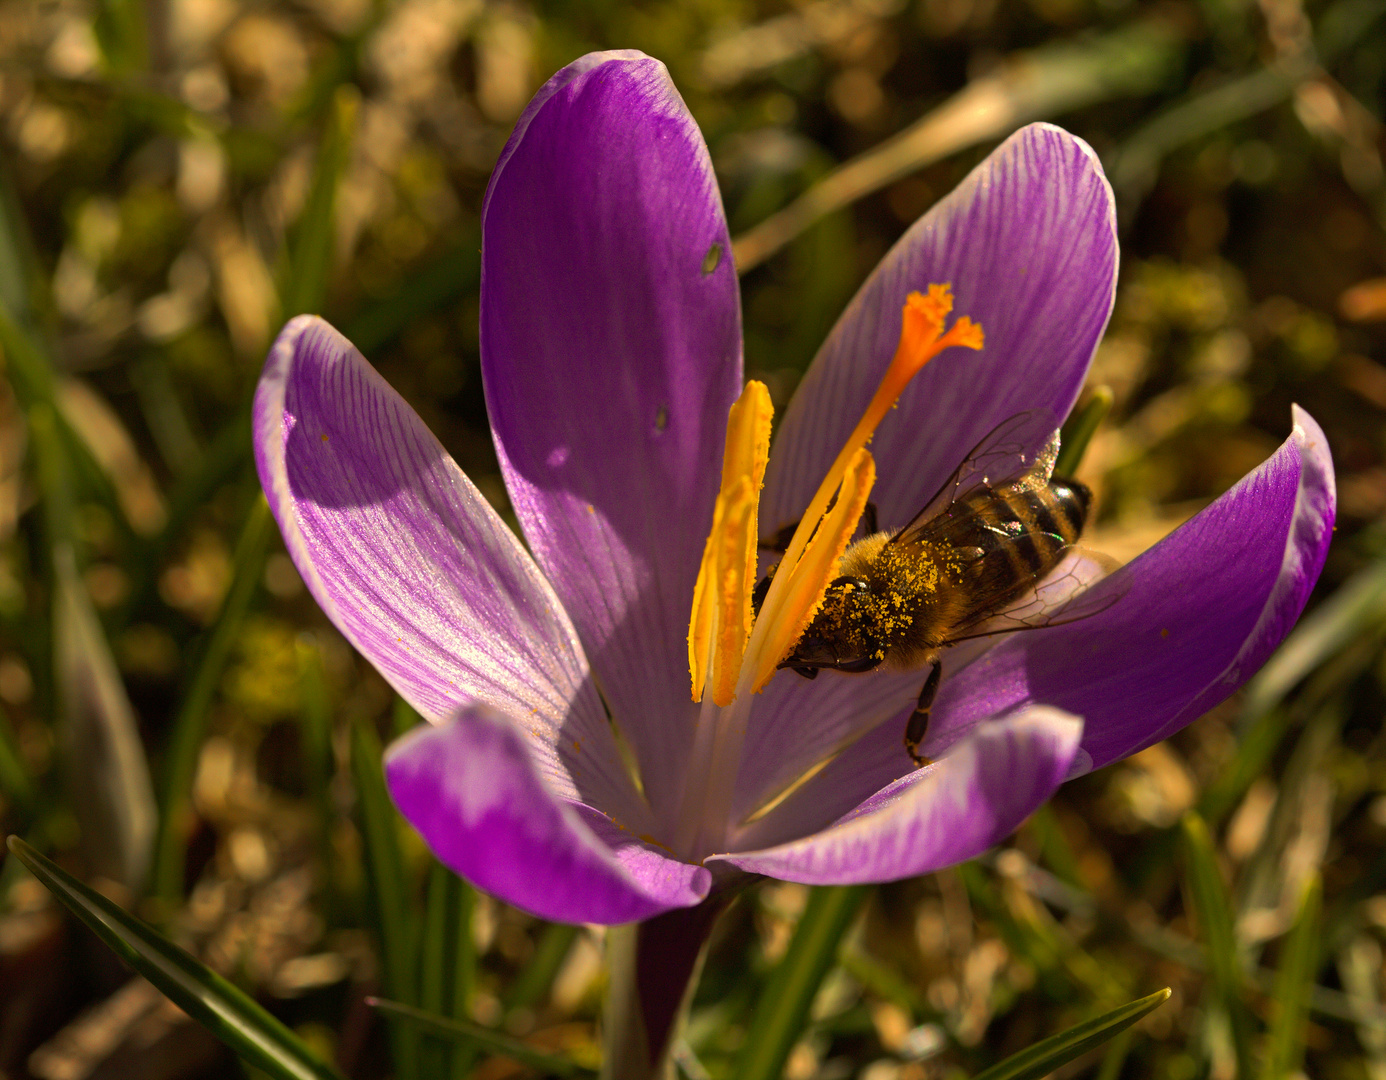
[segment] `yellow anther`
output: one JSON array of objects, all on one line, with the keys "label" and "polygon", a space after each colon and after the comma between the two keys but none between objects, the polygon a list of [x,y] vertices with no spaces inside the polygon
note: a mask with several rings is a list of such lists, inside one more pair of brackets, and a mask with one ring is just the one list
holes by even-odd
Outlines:
[{"label": "yellow anther", "polygon": [[753,380],[749,382],[729,413],[721,486],[714,508],[714,518],[695,587],[688,641],[692,699],[700,702],[711,675],[714,699],[719,706],[731,703],[752,621],[751,595],[755,582],[758,541],[758,501],[767,462],[773,407],[765,384]]},{"label": "yellow anther", "polygon": [[712,673],[714,703],[723,707],[731,703],[752,625],[751,595],[755,584],[757,537],[757,509],[759,490],[748,476],[741,476],[727,497],[722,521],[721,550],[718,554],[717,631]]},{"label": "yellow anther", "polygon": [[695,585],[688,637],[689,662],[693,700],[701,702],[716,629],[717,608],[713,593],[718,580],[717,563],[724,511],[724,502],[720,493],[714,505],[714,516],[712,526],[706,542],[702,561]]},{"label": "yellow anther", "polygon": [[750,476],[757,492],[761,489],[767,465],[774,408],[767,387],[763,382],[751,379],[729,411],[726,447],[724,453],[721,491],[728,491],[742,475]]},{"label": "yellow anther", "polygon": [[772,678],[780,661],[790,652],[822,605],[830,582],[837,576],[838,562],[849,543],[863,512],[875,479],[874,461],[869,451],[862,448],[856,451],[843,477],[836,502],[820,524],[781,588],[780,617],[771,621],[755,658],[752,689],[758,693]]}]

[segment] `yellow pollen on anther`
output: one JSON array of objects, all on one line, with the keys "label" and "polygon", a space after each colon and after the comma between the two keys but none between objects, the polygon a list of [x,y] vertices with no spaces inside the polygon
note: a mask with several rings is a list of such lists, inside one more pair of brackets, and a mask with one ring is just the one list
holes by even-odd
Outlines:
[{"label": "yellow pollen on anther", "polygon": [[777,664],[790,652],[822,605],[830,582],[837,576],[838,561],[847,547],[863,512],[875,479],[874,461],[870,452],[863,448],[856,451],[843,477],[837,499],[809,541],[802,556],[788,574],[781,609],[787,616],[769,625],[755,657],[756,666],[752,676],[752,691],[759,692],[775,674]]},{"label": "yellow pollen on anther", "polygon": [[[930,284],[927,294],[915,292],[908,294],[902,313],[902,327],[897,349],[865,411],[835,459],[801,519],[762,605],[747,659],[753,671],[755,689],[761,689],[793,647],[819,607],[834,575],[835,560],[829,563],[826,575],[815,572],[800,578],[796,572],[817,529],[827,530],[825,518],[834,495],[839,495],[834,511],[847,509],[859,502],[854,515],[839,522],[846,530],[842,537],[849,539],[865,506],[866,495],[850,489],[846,477],[850,469],[860,469],[859,457],[879,425],[911,381],[931,359],[945,349],[956,346],[980,350],[985,340],[982,327],[963,315],[945,332],[945,322],[954,305],[950,284]],[[807,588],[809,581],[819,582],[816,589]]]},{"label": "yellow pollen on anther", "polygon": [[932,358],[951,346],[982,349],[983,328],[964,315],[944,330],[954,302],[949,284],[932,284],[926,293],[910,293],[904,305],[899,345],[872,398],[813,497],[774,576],[753,626],[751,598],[756,579],[759,497],[768,455],[772,408],[765,385],[750,381],[729,414],[721,483],[694,593],[688,640],[692,697],[699,702],[710,688],[716,705],[726,707],[741,689],[762,690],[816,615],[864,510],[875,476],[874,460],[865,447],[902,392]]},{"label": "yellow pollen on anther", "polygon": [[688,640],[693,701],[701,701],[711,675],[715,703],[726,706],[732,700],[752,621],[751,595],[755,582],[758,541],[758,502],[767,462],[773,407],[765,384],[751,380],[729,412],[721,487],[714,508],[714,519],[695,586]]}]

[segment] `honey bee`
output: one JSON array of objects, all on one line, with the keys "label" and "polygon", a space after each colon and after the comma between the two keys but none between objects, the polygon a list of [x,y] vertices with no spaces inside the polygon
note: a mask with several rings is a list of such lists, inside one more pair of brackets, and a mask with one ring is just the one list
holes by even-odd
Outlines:
[{"label": "honey bee", "polygon": [[[904,747],[917,768],[927,762],[919,753],[942,674],[941,650],[974,638],[1073,621],[1066,607],[1061,620],[1041,602],[1017,607],[1059,564],[1081,536],[1091,505],[1091,490],[1077,481],[1051,475],[1058,450],[1057,431],[1027,469],[993,483],[987,473],[1023,467],[1019,442],[1007,441],[1030,417],[1023,413],[999,425],[967,458],[944,486],[908,524],[893,532],[877,530],[871,505],[864,516],[867,535],[846,548],[822,606],[781,666],[812,680],[824,669],[853,674],[878,669],[901,671],[930,669],[904,732]],[[752,595],[757,613],[774,573],[773,566]],[[784,550],[794,527],[789,525],[763,546]]]}]

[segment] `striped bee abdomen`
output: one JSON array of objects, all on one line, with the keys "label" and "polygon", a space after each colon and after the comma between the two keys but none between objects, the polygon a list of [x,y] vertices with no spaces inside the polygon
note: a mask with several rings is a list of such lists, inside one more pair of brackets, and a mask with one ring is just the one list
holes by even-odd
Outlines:
[{"label": "striped bee abdomen", "polygon": [[1090,490],[1075,481],[1055,480],[1045,485],[984,488],[969,494],[930,524],[927,539],[956,554],[951,570],[976,613],[994,611],[1017,598],[1050,573],[1081,534],[1091,500]]}]

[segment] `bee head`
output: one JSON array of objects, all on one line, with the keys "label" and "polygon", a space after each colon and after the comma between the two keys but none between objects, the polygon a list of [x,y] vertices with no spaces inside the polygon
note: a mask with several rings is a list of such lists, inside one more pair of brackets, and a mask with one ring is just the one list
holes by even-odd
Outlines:
[{"label": "bee head", "polygon": [[1058,489],[1056,493],[1062,498],[1065,488],[1080,508],[1085,521],[1091,508],[1092,496],[1091,490],[1085,485],[1073,479],[1054,477],[1051,483],[1051,487]]},{"label": "bee head", "polygon": [[883,651],[867,628],[861,601],[871,593],[869,583],[860,577],[839,577],[830,584],[822,606],[789,656],[779,664],[779,668],[788,668],[809,679],[815,678],[819,670],[825,668],[847,673],[858,673],[872,670],[882,662]]}]

